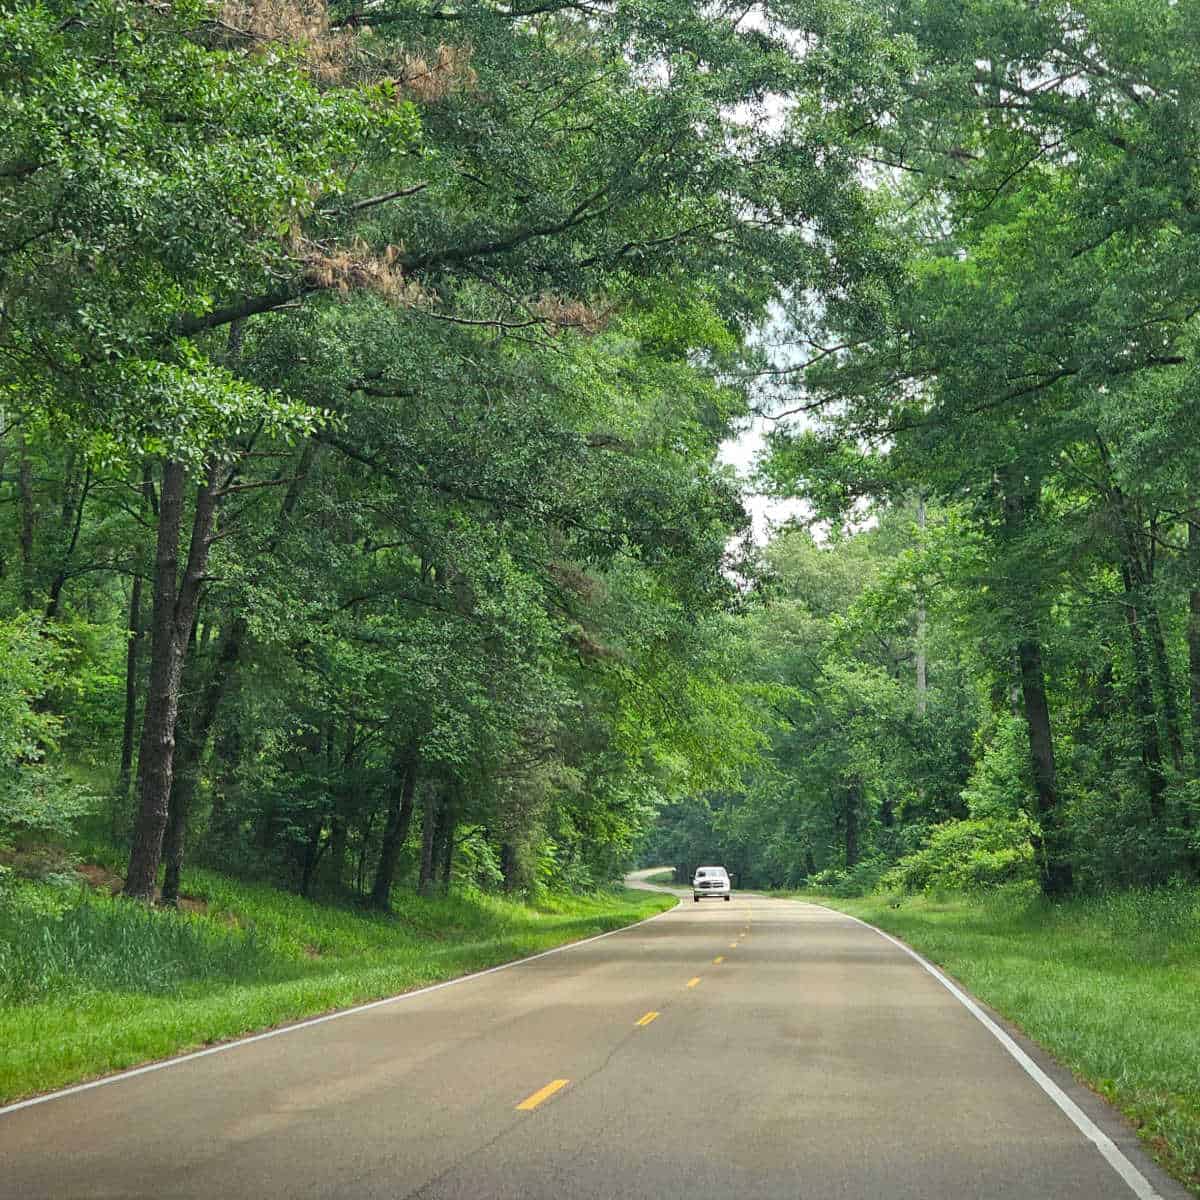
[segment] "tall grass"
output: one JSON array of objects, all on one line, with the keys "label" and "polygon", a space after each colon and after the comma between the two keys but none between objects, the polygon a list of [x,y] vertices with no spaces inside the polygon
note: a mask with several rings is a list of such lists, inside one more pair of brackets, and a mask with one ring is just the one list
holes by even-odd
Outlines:
[{"label": "tall grass", "polygon": [[1051,905],[1019,889],[965,897],[913,898],[893,907],[883,897],[829,901],[831,906],[855,914],[906,940],[1038,1041],[1087,1083],[1118,1105],[1134,1122],[1159,1159],[1200,1194],[1200,889],[1182,887],[1112,893]]},{"label": "tall grass", "polygon": [[0,905],[0,1007],[51,1000],[62,1003],[99,992],[126,992],[147,995],[177,995],[188,981],[254,981],[288,977],[290,964],[267,947],[254,931],[226,930],[205,919],[157,911],[114,900],[81,898],[61,913],[33,911],[16,904]]}]

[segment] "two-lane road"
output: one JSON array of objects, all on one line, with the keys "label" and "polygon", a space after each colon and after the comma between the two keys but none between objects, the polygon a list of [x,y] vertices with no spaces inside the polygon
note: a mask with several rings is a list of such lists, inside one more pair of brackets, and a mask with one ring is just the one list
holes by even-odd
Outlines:
[{"label": "two-lane road", "polygon": [[735,894],[733,902],[691,903],[639,926],[482,975],[0,1114],[0,1197],[229,1197],[460,1198],[623,1197],[962,1200],[966,1197],[1088,1200],[1186,1196],[1151,1165],[1128,1132],[1095,1099],[1067,1090],[1119,1145],[1115,1167],[972,1012],[914,959],[867,927],[810,904]]}]

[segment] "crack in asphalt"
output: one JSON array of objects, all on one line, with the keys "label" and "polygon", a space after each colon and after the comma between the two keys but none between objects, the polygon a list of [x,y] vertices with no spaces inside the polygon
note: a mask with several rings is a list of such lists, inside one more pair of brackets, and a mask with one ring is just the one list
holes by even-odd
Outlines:
[{"label": "crack in asphalt", "polygon": [[[400,1200],[426,1200],[431,1194],[431,1190],[473,1159],[493,1148],[520,1127],[527,1125],[530,1118],[518,1117],[511,1120],[491,1138],[462,1154],[443,1170],[411,1191],[404,1193]],[[570,1088],[558,1102],[563,1104],[584,1085],[594,1080],[609,1068],[618,1054],[639,1035],[635,1027],[622,1037],[609,1051],[602,1062],[586,1073],[572,1080]],[[670,1009],[669,1005],[659,1012],[666,1013]]]},{"label": "crack in asphalt", "polygon": [[[513,1132],[528,1123],[528,1117],[518,1117],[509,1120],[506,1125],[490,1138],[462,1154],[436,1175],[401,1196],[398,1200],[427,1200],[437,1186],[473,1159],[491,1150]],[[610,1049],[601,1062],[584,1074],[571,1080],[571,1085],[557,1103],[568,1103],[572,1095],[578,1093],[583,1086],[593,1081],[609,1069],[618,1055],[641,1034],[636,1024],[630,1028]],[[671,1001],[658,1010],[662,1015],[668,1014],[678,1001]]]}]

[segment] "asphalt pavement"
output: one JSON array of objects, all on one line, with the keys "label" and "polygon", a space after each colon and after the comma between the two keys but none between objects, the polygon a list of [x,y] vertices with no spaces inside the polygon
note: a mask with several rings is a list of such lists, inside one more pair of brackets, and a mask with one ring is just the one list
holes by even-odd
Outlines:
[{"label": "asphalt pavement", "polygon": [[0,1197],[17,1198],[249,1197],[446,1200],[637,1197],[688,1200],[962,1200],[969,1199],[1174,1200],[1188,1195],[1158,1171],[1118,1116],[1018,1037],[1010,1047],[921,963],[869,928],[812,904],[735,893],[733,901],[692,901],[638,926],[501,969],[166,1066],[0,1113]]}]

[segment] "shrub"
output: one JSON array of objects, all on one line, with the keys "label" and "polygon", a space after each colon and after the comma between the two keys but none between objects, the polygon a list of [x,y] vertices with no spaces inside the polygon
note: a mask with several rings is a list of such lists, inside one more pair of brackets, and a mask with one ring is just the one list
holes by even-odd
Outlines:
[{"label": "shrub", "polygon": [[484,891],[500,889],[505,882],[498,855],[480,827],[469,831],[461,840],[456,848],[455,867],[456,877],[470,885]]},{"label": "shrub", "polygon": [[1076,789],[1067,806],[1067,822],[1072,835],[1074,865],[1078,884],[1086,890],[1135,887],[1148,881],[1163,884],[1175,873],[1188,871],[1189,843],[1196,833],[1183,826],[1183,816],[1195,814],[1195,782],[1174,783],[1166,795],[1168,823],[1165,829],[1152,817],[1140,771],[1114,770],[1102,789]]},{"label": "shrub", "polygon": [[1029,762],[1028,734],[1023,719],[1006,714],[997,718],[980,749],[981,753],[962,795],[972,819],[1011,819],[1029,808],[1032,798]]},{"label": "shrub", "polygon": [[809,876],[807,880],[807,886],[816,891],[831,894],[837,894],[837,890],[846,884],[847,874],[844,869],[830,867],[817,872]]},{"label": "shrub", "polygon": [[0,777],[0,843],[21,846],[50,841],[65,841],[71,837],[78,822],[96,809],[98,798],[83,788],[47,769],[41,767],[20,772],[15,778],[11,775]]},{"label": "shrub", "polygon": [[0,698],[0,769],[9,772],[41,761],[47,747],[56,743],[61,723],[53,715],[38,710],[36,704],[52,685],[59,653],[54,644],[40,636],[40,624],[35,618],[27,615],[0,621]]},{"label": "shrub", "polygon": [[841,898],[859,897],[874,891],[887,865],[886,859],[882,857],[873,857],[861,861],[852,868],[830,867],[809,876],[805,882],[805,887],[817,892]]},{"label": "shrub", "polygon": [[72,758],[95,765],[105,764],[111,759],[111,747],[119,743],[123,721],[125,656],[127,645],[123,630],[114,630],[111,624],[93,624],[78,617],[60,618],[43,631],[54,640],[56,668],[48,696],[50,707],[64,716],[63,740]]},{"label": "shrub", "polygon": [[78,820],[96,807],[96,798],[44,764],[46,752],[55,748],[61,731],[58,719],[37,705],[56,679],[61,651],[49,640],[40,636],[40,624],[29,616],[0,621],[0,763],[0,848],[51,840],[64,840],[72,834]]},{"label": "shrub", "polygon": [[972,891],[1033,878],[1035,865],[1030,840],[1030,822],[1025,816],[1009,818],[995,817],[946,822],[931,828],[926,846],[901,859],[877,880],[883,890],[911,892]]}]

